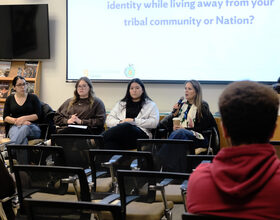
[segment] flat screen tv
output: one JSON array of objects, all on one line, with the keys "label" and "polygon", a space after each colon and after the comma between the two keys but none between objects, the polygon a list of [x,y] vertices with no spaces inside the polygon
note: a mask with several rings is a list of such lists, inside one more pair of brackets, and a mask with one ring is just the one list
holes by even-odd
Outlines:
[{"label": "flat screen tv", "polygon": [[0,38],[0,59],[9,59],[13,60],[30,59],[34,60],[43,59],[50,59],[49,29],[48,4],[33,4],[31,5],[0,5],[0,27],[1,31]]}]

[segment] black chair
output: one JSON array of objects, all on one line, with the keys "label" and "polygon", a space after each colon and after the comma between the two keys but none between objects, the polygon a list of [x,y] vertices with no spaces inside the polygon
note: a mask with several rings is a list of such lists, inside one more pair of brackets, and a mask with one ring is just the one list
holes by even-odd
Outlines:
[{"label": "black chair", "polygon": [[215,156],[216,155],[186,155],[187,167],[187,173],[192,173],[195,168],[201,163],[208,163],[206,162],[210,163],[212,162]]},{"label": "black chair", "polygon": [[[187,167],[187,173],[192,173],[195,168],[201,163],[211,163],[213,160],[215,156],[216,155],[186,155]],[[187,185],[187,181],[186,183],[181,185],[181,193],[185,210],[186,212],[186,199]]]},{"label": "black chair", "polygon": [[186,212],[182,214],[182,220],[247,220],[243,218],[241,218],[225,217],[212,215],[198,214],[194,214]]},{"label": "black chair", "polygon": [[64,151],[62,147],[58,146],[45,146],[37,145],[39,146],[29,145],[6,145],[8,153],[9,161],[10,172],[13,172],[14,163],[22,165],[50,165],[61,166],[65,165]]},{"label": "black chair", "polygon": [[[92,199],[98,198],[98,196],[105,197],[102,195],[106,195],[114,193],[118,193],[118,187],[117,183],[116,172],[118,169],[139,170],[154,170],[153,164],[153,160],[151,152],[142,152],[123,150],[112,150],[90,149],[89,152],[91,164],[92,178],[93,185],[92,186]],[[100,192],[106,193],[101,195]]]},{"label": "black chair", "polygon": [[[44,200],[65,201],[91,201],[90,196],[89,188],[85,173],[82,168],[74,167],[48,166],[22,165],[14,165],[13,169],[14,171],[16,182],[21,213],[25,212],[24,198],[28,198]],[[78,185],[79,183],[79,187],[74,187],[80,189],[75,192],[76,195],[68,192],[68,185]]]},{"label": "black chair", "polygon": [[82,167],[85,169],[89,168],[90,164],[88,152],[89,149],[96,148],[102,148],[103,144],[103,136],[99,135],[95,135],[75,134],[52,134],[51,137],[51,145],[53,145],[62,146],[64,150],[66,163],[67,166],[78,167]]},{"label": "black chair", "polygon": [[[117,175],[120,192],[121,204],[123,214],[129,219],[135,217],[145,219],[155,219],[160,220],[164,215],[168,220],[172,219],[172,214],[171,210],[173,206],[173,202],[166,199],[165,190],[166,186],[172,184],[176,185],[180,187],[179,183],[183,183],[189,178],[189,174],[177,173],[166,172],[150,171],[140,171],[118,170]],[[156,191],[160,191],[162,196],[162,202],[155,202]]]},{"label": "black chair", "polygon": [[[220,139],[218,129],[217,127],[213,127],[208,130],[203,131],[202,134],[203,136],[208,138],[209,142],[207,148],[203,147],[201,147],[206,149],[202,149],[198,150],[198,153],[209,154],[217,154],[217,153],[220,149]],[[158,127],[155,129],[153,137],[156,137],[153,139],[167,139],[172,131],[173,131],[171,127],[169,128],[168,128],[160,123],[159,123]],[[196,147],[199,148],[199,146]]]},{"label": "black chair", "polygon": [[212,127],[212,128],[203,132],[202,131],[203,136],[208,138],[209,141],[206,154],[209,155],[213,155],[217,154],[220,149],[220,140],[219,133],[216,127]]},{"label": "black chair", "polygon": [[25,199],[24,202],[26,203],[28,210],[28,219],[33,220],[50,220],[73,219],[78,219],[87,220],[93,219],[92,216],[96,216],[101,220],[104,215],[109,217],[104,219],[120,220],[124,219],[121,212],[121,207],[117,205],[100,204],[88,202],[84,202],[80,201],[79,202],[53,201],[45,201],[39,200]]},{"label": "black chair", "polygon": [[[137,142],[137,150],[140,151],[147,151],[152,153],[154,161],[154,165],[156,170],[160,170],[163,168],[161,159],[158,155],[159,152],[163,145],[164,146],[165,146],[173,148],[180,147],[178,148],[182,148],[186,149],[184,151],[186,155],[191,154],[195,154],[193,143],[194,142],[190,140],[174,139],[138,139]],[[184,165],[185,167],[186,161],[178,163],[179,165],[183,169]]]}]

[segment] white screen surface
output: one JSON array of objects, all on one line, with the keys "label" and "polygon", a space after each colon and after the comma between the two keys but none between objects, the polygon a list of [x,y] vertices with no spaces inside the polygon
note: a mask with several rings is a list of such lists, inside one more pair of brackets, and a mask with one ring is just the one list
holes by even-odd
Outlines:
[{"label": "white screen surface", "polygon": [[160,0],[68,0],[68,33],[67,48],[68,53],[67,68],[67,80],[75,80],[85,75],[96,81],[122,81],[137,77],[143,80],[153,81],[172,82],[191,79],[216,82],[248,79],[258,81],[269,82],[276,81],[280,74],[280,0],[251,0],[233,1],[229,0],[211,1]]}]

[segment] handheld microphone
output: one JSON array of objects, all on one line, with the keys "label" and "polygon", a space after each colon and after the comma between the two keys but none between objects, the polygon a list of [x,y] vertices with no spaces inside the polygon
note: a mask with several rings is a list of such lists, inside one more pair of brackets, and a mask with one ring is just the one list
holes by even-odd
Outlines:
[{"label": "handheld microphone", "polygon": [[[183,95],[178,101],[178,103],[177,101],[179,107],[181,104],[184,99]],[[173,108],[172,113],[174,114],[178,109]]]}]

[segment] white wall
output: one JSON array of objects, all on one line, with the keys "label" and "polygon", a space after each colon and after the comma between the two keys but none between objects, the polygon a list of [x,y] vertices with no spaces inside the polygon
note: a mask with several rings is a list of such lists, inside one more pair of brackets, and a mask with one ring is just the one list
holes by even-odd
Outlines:
[{"label": "white wall", "polygon": [[[51,54],[51,59],[42,61],[42,76],[40,98],[42,101],[46,102],[56,110],[65,100],[73,95],[74,87],[74,83],[66,83],[66,0],[0,0],[0,4],[23,4],[30,3],[49,4],[50,32]],[[172,84],[146,84],[146,89],[148,94],[157,104],[160,112],[169,112],[172,108],[172,107],[184,93],[184,85]],[[119,83],[94,83],[94,88],[96,95],[104,101],[106,108],[109,111],[119,99],[123,97],[125,93],[127,84]],[[218,98],[225,86],[223,85],[202,85],[203,93],[203,99],[209,103],[211,112],[214,113],[218,111]],[[196,79],[195,75],[191,78]]]}]

